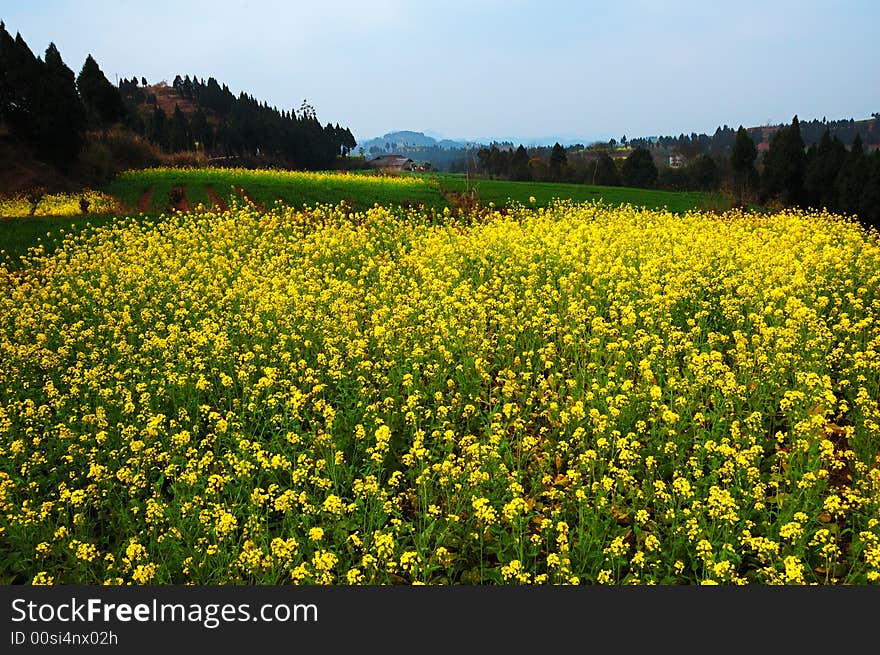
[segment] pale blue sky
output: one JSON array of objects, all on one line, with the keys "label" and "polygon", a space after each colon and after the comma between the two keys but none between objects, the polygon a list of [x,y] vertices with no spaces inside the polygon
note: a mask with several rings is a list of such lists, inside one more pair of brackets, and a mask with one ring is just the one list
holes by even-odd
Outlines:
[{"label": "pale blue sky", "polygon": [[875,0],[710,2],[703,0],[572,2],[512,0],[369,0],[176,2],[165,0],[138,3],[79,0],[12,1],[0,8],[0,16],[13,34],[18,30],[38,55],[54,40],[67,64],[77,72],[91,52],[109,78],[145,76],[151,83],[181,73],[215,78],[281,108],[297,108],[305,97],[316,107],[319,119],[348,125],[360,140],[400,128],[453,138],[515,138],[527,141],[552,135],[571,141],[710,131],[720,124],[735,126],[789,121],[796,112],[801,118],[864,118],[880,110],[880,45],[875,32],[880,22],[880,3]]}]

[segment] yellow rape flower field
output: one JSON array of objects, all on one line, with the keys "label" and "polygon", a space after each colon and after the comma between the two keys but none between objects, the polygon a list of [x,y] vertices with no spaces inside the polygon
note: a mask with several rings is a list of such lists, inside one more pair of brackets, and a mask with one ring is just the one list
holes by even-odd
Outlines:
[{"label": "yellow rape flower field", "polygon": [[[100,214],[111,213],[116,210],[116,202],[111,196],[97,191],[87,190],[78,194],[48,194],[41,197],[34,212],[34,216],[74,216],[84,213],[80,202],[85,199],[89,212]],[[28,216],[31,209],[31,204],[27,197],[22,195],[0,198],[0,218],[8,218]]]},{"label": "yellow rape flower field", "polygon": [[860,584],[880,581],[880,295],[880,242],[854,223],[825,214],[788,212],[771,215],[673,213],[564,203],[471,217],[376,207],[360,214],[324,205],[309,211],[234,205],[224,212],[175,213],[153,227],[128,219],[69,238],[51,257],[34,252],[27,268],[0,273],[0,572],[6,582],[113,584],[474,584]]}]

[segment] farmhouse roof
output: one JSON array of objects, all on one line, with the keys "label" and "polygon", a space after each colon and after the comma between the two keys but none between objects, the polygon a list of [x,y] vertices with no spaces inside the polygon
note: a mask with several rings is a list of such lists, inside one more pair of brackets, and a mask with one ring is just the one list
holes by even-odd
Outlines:
[{"label": "farmhouse roof", "polygon": [[404,156],[398,155],[381,155],[369,161],[373,164],[392,165],[397,164],[404,164],[408,162],[412,162],[413,160]]}]

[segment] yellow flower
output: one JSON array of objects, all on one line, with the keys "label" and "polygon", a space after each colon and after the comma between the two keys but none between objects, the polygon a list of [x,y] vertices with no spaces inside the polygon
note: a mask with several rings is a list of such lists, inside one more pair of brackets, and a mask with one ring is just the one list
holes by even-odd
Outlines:
[{"label": "yellow flower", "polygon": [[[481,210],[419,209],[411,201],[440,194],[437,180],[317,173],[161,169],[121,176],[134,189],[147,178],[158,193],[183,179],[239,200],[150,222],[125,217],[76,235],[53,233],[52,243],[0,268],[0,538],[31,581],[53,577],[64,562],[64,582],[212,583],[385,584],[403,581],[452,584],[479,580],[473,554],[483,559],[482,576],[509,584],[598,582],[651,584],[675,578],[680,583],[862,583],[880,578],[879,474],[873,436],[880,431],[875,385],[880,369],[879,241],[854,222],[819,211],[688,213],[564,201]],[[369,208],[272,204],[270,194],[315,197],[306,190],[348,195]],[[408,208],[373,203],[390,190],[410,199]],[[598,572],[577,559],[603,548]],[[264,208],[245,200],[232,184],[261,195]]]},{"label": "yellow flower", "polygon": [[146,563],[148,564],[138,565],[132,574],[133,581],[142,584],[146,584],[154,578],[158,569],[157,563]]},{"label": "yellow flower", "polygon": [[54,585],[54,577],[49,575],[44,571],[39,571],[33,578],[31,582],[32,585],[37,586]]},{"label": "yellow flower", "polygon": [[342,515],[345,511],[345,506],[340,497],[334,494],[330,494],[324,501],[321,508],[326,512],[336,515]]}]

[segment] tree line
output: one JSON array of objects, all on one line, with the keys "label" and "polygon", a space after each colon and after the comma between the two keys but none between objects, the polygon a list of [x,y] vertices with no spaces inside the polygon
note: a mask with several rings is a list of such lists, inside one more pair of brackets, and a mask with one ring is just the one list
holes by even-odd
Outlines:
[{"label": "tree line", "polygon": [[865,225],[880,227],[880,149],[869,153],[864,147],[860,134],[856,133],[849,148],[827,127],[818,143],[806,148],[797,115],[791,124],[777,131],[762,162],[760,176],[754,167],[753,143],[739,137],[732,161],[740,187],[748,194],[749,187],[759,183],[758,194],[763,201],[775,199],[788,206],[823,208],[836,213],[857,214]]},{"label": "tree line", "polygon": [[67,172],[74,165],[82,144],[84,132],[90,128],[98,128],[120,120],[124,113],[121,97],[113,85],[109,83],[92,57],[87,58],[78,76],[66,65],[54,43],[50,43],[42,58],[35,56],[19,33],[14,39],[0,21],[0,120],[15,137],[32,148],[37,157]]},{"label": "tree line", "polygon": [[[643,147],[634,148],[625,158],[611,156],[615,151],[609,148],[592,146],[587,148],[580,144],[564,147],[557,142],[551,147],[538,147],[526,148],[521,144],[514,149],[508,144],[492,144],[477,151],[473,169],[475,173],[492,177],[523,181],[556,182],[589,184],[609,186],[628,186],[645,188],[669,186],[670,182],[664,177],[666,173],[659,170],[650,151]],[[684,171],[686,185],[709,189],[716,186],[717,171],[713,160],[707,156],[704,161],[698,161],[695,166]],[[700,175],[705,176],[706,162],[712,169],[709,174],[710,180],[703,180]]]},{"label": "tree line", "polygon": [[[654,138],[637,138],[627,141],[626,135],[621,138],[621,145],[650,148],[655,147],[673,149],[689,157],[702,153],[707,153],[714,156],[725,155],[729,156],[735,143],[738,131],[724,124],[716,128],[715,132],[710,135],[703,133],[680,134],[679,136],[662,136]],[[875,113],[870,120],[856,122],[853,118],[828,121],[826,118],[800,122],[801,136],[806,146],[817,145],[827,130],[847,147],[851,146],[857,134],[864,144],[880,145],[880,114]],[[765,131],[773,132],[787,125],[775,125],[776,126],[746,128],[747,133],[757,145],[763,141]],[[618,142],[612,139],[609,143],[613,146]]]},{"label": "tree line", "polygon": [[332,167],[339,156],[347,155],[356,144],[350,130],[332,124],[320,125],[313,107],[304,102],[298,111],[279,110],[245,93],[236,96],[213,78],[206,81],[176,77],[173,85],[180,98],[197,107],[189,116],[178,104],[170,116],[160,107],[145,78],[122,79],[117,86],[108,80],[93,57],[89,54],[77,76],[64,62],[55,44],[51,42],[42,57],[36,56],[19,33],[13,38],[0,21],[0,123],[12,137],[29,148],[37,159],[50,163],[63,172],[69,172],[76,164],[89,133],[118,127],[144,137],[167,153],[202,151],[209,156],[242,157],[261,157],[276,164],[294,168],[315,169]]},{"label": "tree line", "polygon": [[264,158],[289,167],[311,169],[331,168],[338,156],[347,156],[357,143],[350,130],[330,123],[321,126],[314,108],[305,101],[298,110],[279,110],[243,92],[236,97],[225,84],[221,86],[212,76],[206,81],[188,75],[182,78],[178,74],[171,85],[180,100],[196,107],[195,112],[185,113],[177,103],[170,117],[159,105],[155,96],[146,86],[145,78],[121,79],[119,87],[129,111],[128,127],[170,152],[202,150],[210,156],[219,157]]},{"label": "tree line", "polygon": [[796,115],[790,125],[777,129],[765,154],[761,158],[754,140],[747,129],[741,126],[733,134],[724,153],[698,152],[679,167],[657,167],[653,153],[666,155],[663,149],[641,145],[622,151],[603,144],[585,148],[580,144],[566,148],[557,143],[551,148],[530,148],[494,143],[478,150],[471,170],[477,174],[498,178],[523,181],[546,181],[687,191],[729,191],[740,205],[778,203],[788,206],[823,209],[838,213],[855,214],[867,225],[880,226],[880,149],[871,153],[864,147],[860,134],[856,132],[849,147],[827,126],[816,144],[806,147]]}]

